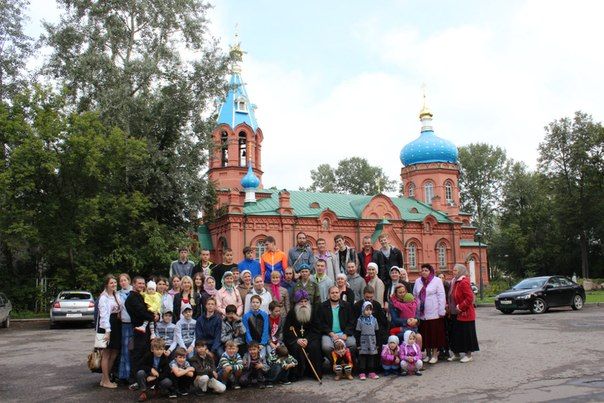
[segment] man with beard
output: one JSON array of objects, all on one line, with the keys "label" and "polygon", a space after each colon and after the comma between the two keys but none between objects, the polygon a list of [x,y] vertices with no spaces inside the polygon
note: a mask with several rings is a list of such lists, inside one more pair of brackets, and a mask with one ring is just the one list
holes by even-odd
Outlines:
[{"label": "man with beard", "polygon": [[299,232],[296,236],[296,246],[292,247],[288,252],[288,267],[293,267],[296,272],[299,272],[299,269],[302,264],[306,264],[310,267],[313,267],[315,262],[315,258],[312,252],[312,249],[308,243],[305,233]]},{"label": "man with beard", "polygon": [[308,293],[302,289],[295,292],[294,297],[295,304],[294,309],[290,310],[286,318],[284,328],[284,342],[292,356],[298,361],[299,365],[293,369],[295,379],[299,379],[306,376],[315,377],[302,350],[305,350],[319,377],[322,377],[322,370],[321,365],[322,359],[320,347],[319,334],[313,322],[313,315]]},{"label": "man with beard", "polygon": [[321,334],[321,349],[325,357],[330,357],[333,350],[335,341],[339,339],[345,342],[345,346],[350,349],[353,354],[356,350],[356,341],[354,335],[355,324],[353,321],[353,316],[351,310],[351,304],[344,301],[340,300],[340,292],[337,286],[332,286],[329,290],[329,299],[318,306],[315,312],[316,316],[316,321],[318,329]]},{"label": "man with beard", "polygon": [[355,302],[353,306],[353,321],[355,324],[362,313],[362,307],[365,302],[371,302],[373,309],[373,315],[377,320],[379,329],[376,333],[377,344],[380,346],[386,344],[389,333],[389,326],[386,314],[380,303],[374,299],[374,289],[370,286],[365,286],[363,293],[363,299]]}]

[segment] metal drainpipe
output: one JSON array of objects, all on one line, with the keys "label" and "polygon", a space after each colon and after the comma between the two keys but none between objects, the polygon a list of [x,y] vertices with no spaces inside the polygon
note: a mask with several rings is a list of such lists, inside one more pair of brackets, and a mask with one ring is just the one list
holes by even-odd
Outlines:
[{"label": "metal drainpipe", "polygon": [[454,264],[457,264],[456,255],[456,249],[455,236],[454,225],[456,224],[452,224],[451,226],[452,240],[453,258]]},{"label": "metal drainpipe", "polygon": [[[403,255],[403,268],[406,269],[405,259],[406,255],[405,244],[405,236],[404,238],[405,233],[404,228],[405,230],[405,222],[401,213],[401,224],[402,222],[401,231],[402,248],[401,252]],[[408,274],[408,269],[407,272]]]}]

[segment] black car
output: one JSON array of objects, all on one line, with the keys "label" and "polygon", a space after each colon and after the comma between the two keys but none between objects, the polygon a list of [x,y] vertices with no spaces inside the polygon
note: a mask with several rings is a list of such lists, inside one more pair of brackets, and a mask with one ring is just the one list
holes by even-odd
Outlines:
[{"label": "black car", "polygon": [[585,293],[584,288],[565,277],[561,276],[545,276],[524,279],[510,289],[496,296],[495,301],[496,308],[505,314],[510,314],[516,310],[530,310],[531,312],[540,314],[546,312],[550,307],[569,306],[574,310],[578,310],[583,307],[585,299]]}]

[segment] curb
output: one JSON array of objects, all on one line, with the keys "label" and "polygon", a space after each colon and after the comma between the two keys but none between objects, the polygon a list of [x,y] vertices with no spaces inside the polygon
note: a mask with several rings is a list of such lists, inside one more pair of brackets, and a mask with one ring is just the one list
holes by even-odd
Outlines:
[{"label": "curb", "polygon": [[21,319],[11,318],[11,322],[48,322],[51,320],[48,318],[33,318]]}]

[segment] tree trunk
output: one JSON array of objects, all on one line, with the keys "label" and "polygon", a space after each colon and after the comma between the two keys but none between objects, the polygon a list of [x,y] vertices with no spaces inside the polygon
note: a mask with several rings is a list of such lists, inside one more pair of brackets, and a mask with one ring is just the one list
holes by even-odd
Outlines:
[{"label": "tree trunk", "polygon": [[580,234],[580,238],[579,240],[580,244],[581,256],[581,264],[582,274],[583,278],[588,279],[589,277],[589,273],[588,250],[588,241],[586,231],[582,230]]}]

